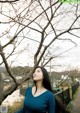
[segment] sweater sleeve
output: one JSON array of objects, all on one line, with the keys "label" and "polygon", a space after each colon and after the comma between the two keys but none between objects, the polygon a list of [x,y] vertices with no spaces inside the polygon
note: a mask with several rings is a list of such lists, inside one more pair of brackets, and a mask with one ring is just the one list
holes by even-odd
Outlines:
[{"label": "sweater sleeve", "polygon": [[49,97],[49,99],[48,103],[49,101],[48,106],[48,113],[55,113],[55,99],[54,94],[51,93]]},{"label": "sweater sleeve", "polygon": [[[23,108],[18,110],[16,113],[25,113],[25,107],[23,103]],[[29,89],[29,87],[28,87],[25,92],[25,96],[26,96]]]}]

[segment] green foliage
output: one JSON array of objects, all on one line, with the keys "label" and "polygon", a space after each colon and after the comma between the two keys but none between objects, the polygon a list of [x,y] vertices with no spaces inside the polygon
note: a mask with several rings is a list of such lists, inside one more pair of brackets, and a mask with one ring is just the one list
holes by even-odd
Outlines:
[{"label": "green foliage", "polygon": [[72,101],[68,104],[67,108],[69,111],[73,111],[72,110],[74,106],[73,103],[77,97],[78,92],[80,91],[80,87],[79,86],[76,92],[73,97]]},{"label": "green foliage", "polygon": [[73,97],[73,102],[75,100],[77,95],[80,90],[80,86],[79,86],[76,92]]},{"label": "green foliage", "polygon": [[71,110],[73,106],[71,102],[70,102],[67,107],[68,108],[65,108],[71,112]]}]

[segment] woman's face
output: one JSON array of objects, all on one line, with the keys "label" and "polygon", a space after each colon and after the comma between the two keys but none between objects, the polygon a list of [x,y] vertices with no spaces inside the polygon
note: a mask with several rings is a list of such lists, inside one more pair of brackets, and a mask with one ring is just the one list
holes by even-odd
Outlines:
[{"label": "woman's face", "polygon": [[43,80],[43,74],[41,69],[40,68],[36,68],[33,74],[33,79],[34,81],[38,81]]}]

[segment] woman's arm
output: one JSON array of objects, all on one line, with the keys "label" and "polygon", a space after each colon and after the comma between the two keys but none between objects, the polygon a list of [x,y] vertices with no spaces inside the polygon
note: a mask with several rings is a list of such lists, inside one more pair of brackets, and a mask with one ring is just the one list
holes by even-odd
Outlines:
[{"label": "woman's arm", "polygon": [[54,94],[52,94],[49,96],[49,100],[48,109],[48,113],[55,113],[55,99]]}]

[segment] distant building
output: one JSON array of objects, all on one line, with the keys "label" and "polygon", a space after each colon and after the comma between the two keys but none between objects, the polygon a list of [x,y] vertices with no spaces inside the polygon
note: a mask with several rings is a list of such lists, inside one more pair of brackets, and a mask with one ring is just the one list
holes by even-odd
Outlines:
[{"label": "distant building", "polygon": [[65,79],[63,80],[68,79],[68,75],[63,75],[62,74],[61,79]]},{"label": "distant building", "polygon": [[76,82],[79,82],[80,85],[80,80],[77,78],[75,78]]},{"label": "distant building", "polygon": [[15,78],[18,80],[22,79],[22,76],[16,76]]},{"label": "distant building", "polygon": [[53,88],[57,87],[56,86],[56,83],[54,81],[53,83]]}]

